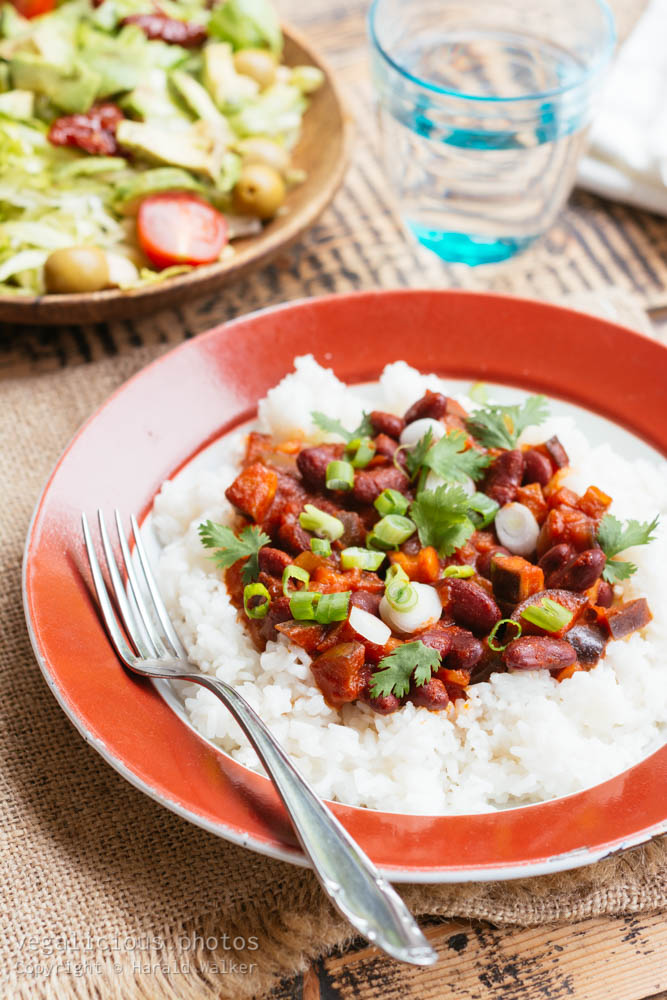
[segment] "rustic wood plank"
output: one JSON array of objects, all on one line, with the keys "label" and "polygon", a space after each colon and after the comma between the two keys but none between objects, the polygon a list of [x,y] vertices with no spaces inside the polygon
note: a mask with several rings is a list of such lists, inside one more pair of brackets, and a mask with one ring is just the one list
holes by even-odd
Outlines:
[{"label": "rustic wood plank", "polygon": [[[527,928],[495,929],[485,925],[456,921],[425,928],[426,935],[439,954],[438,964],[429,969],[414,969],[387,959],[370,946],[349,953],[330,957],[314,965],[301,980],[302,1000],[440,1000],[450,996],[460,1000],[616,1000],[667,1000],[667,921],[664,915],[589,919],[558,926]],[[293,981],[272,993],[272,1000],[293,1000]]]}]

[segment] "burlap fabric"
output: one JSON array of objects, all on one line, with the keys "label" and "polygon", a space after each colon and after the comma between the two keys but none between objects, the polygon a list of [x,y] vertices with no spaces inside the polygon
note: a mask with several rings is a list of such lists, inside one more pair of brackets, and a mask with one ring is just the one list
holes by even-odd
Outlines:
[{"label": "burlap fabric", "polygon": [[[300,969],[310,958],[348,940],[349,928],[331,909],[310,872],[266,859],[222,841],[186,823],[135,790],[101,760],[70,725],[45,685],[31,651],[21,608],[20,563],[31,511],[53,462],[77,427],[116,386],[166,348],[155,346],[126,351],[122,356],[52,374],[0,381],[0,703],[2,742],[0,841],[3,864],[0,886],[0,995],[4,998],[133,998],[185,1000],[261,996],[280,977]],[[407,886],[401,890],[415,913],[483,918],[498,924],[536,924],[602,914],[648,911],[667,906],[667,842],[662,840],[569,874],[517,882],[446,887]]]}]

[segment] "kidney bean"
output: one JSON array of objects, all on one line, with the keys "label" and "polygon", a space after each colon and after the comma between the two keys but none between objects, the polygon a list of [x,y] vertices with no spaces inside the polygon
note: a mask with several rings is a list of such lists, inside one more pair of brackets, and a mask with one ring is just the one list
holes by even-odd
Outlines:
[{"label": "kidney bean", "polygon": [[577,655],[572,645],[568,641],[542,636],[523,636],[512,641],[505,649],[502,657],[504,663],[508,670],[534,670],[538,669],[559,670],[572,665],[577,661]]},{"label": "kidney bean", "polygon": [[205,26],[192,22],[187,22],[172,18],[160,12],[155,13],[135,14],[124,17],[121,22],[122,25],[131,24],[137,25],[150,40],[161,40],[170,44],[176,44],[186,48],[195,47],[203,44],[208,36]]},{"label": "kidney bean", "polygon": [[600,583],[595,603],[599,606],[606,608],[610,607],[613,601],[613,588],[607,581],[603,580]]},{"label": "kidney bean", "polygon": [[376,434],[383,434],[395,439],[399,438],[405,426],[405,420],[401,417],[382,411],[371,411],[370,415],[370,421]]},{"label": "kidney bean", "polygon": [[281,579],[285,568],[292,562],[292,558],[282,550],[266,546],[259,550],[258,558],[260,570],[273,576]]},{"label": "kidney bean", "polygon": [[494,599],[478,584],[469,580],[452,578],[437,582],[437,586],[443,606],[449,615],[454,618],[455,622],[478,635],[487,635],[502,616],[500,610]]},{"label": "kidney bean", "polygon": [[363,590],[359,590],[352,593],[350,599],[350,606],[356,606],[371,614],[377,615],[382,597],[382,593],[371,593]]},{"label": "kidney bean", "polygon": [[482,658],[484,651],[484,645],[480,640],[474,637],[470,631],[456,626],[450,626],[449,630],[451,637],[451,647],[443,661],[443,665],[449,670],[456,670],[471,671]]},{"label": "kidney bean", "polygon": [[521,485],[524,469],[524,455],[519,449],[502,452],[492,463],[487,470],[482,490],[490,497],[502,506],[513,501],[516,497],[517,488]]},{"label": "kidney bean", "polygon": [[524,462],[523,483],[528,484],[537,482],[542,486],[546,485],[552,477],[552,467],[551,463],[547,457],[534,449],[529,449],[523,452]]},{"label": "kidney bean", "polygon": [[439,392],[433,392],[426,389],[426,393],[407,410],[404,417],[405,425],[420,419],[426,418],[439,419],[447,413],[448,405],[448,398]]},{"label": "kidney bean", "polygon": [[652,619],[652,615],[645,597],[624,604],[616,610],[608,614],[607,620],[613,639],[620,639],[646,626]]},{"label": "kidney bean", "polygon": [[353,496],[359,503],[372,504],[384,489],[394,489],[400,492],[407,490],[409,483],[408,477],[399,469],[392,465],[365,469],[357,470],[354,481]]},{"label": "kidney bean", "polygon": [[384,715],[392,714],[402,707],[402,702],[395,694],[388,694],[375,697],[369,696],[366,700],[370,707],[379,714]]},{"label": "kidney bean", "polygon": [[443,659],[449,652],[452,646],[452,627],[438,621],[435,625],[428,627],[414,637],[419,640],[425,645],[436,650],[440,654]]},{"label": "kidney bean", "polygon": [[330,462],[340,458],[344,450],[344,446],[337,444],[326,444],[304,449],[297,455],[296,463],[303,480],[309,489],[322,490],[326,488],[326,471]]},{"label": "kidney bean", "polygon": [[445,709],[450,701],[446,688],[443,682],[437,678],[433,678],[422,685],[416,685],[411,689],[410,698],[414,704],[420,707],[424,707],[432,711],[439,711]]},{"label": "kidney bean", "polygon": [[606,558],[602,550],[598,548],[591,548],[577,554],[566,563],[560,570],[556,570],[549,574],[547,585],[551,588],[560,588],[580,592],[587,590],[597,581],[605,567]]},{"label": "kidney bean", "polygon": [[569,466],[569,458],[563,446],[557,436],[553,436],[544,443],[544,447],[550,459],[555,470]]},{"label": "kidney bean", "polygon": [[398,441],[391,437],[383,433],[379,433],[374,439],[376,451],[376,455],[381,455],[393,460],[396,451],[399,446]]},{"label": "kidney bean", "polygon": [[491,575],[491,565],[494,555],[499,554],[510,556],[511,554],[508,549],[500,545],[496,545],[491,548],[481,553],[477,560],[476,567],[477,573],[484,578],[490,579]]},{"label": "kidney bean", "polygon": [[545,581],[549,580],[552,574],[560,572],[565,565],[572,559],[575,553],[573,547],[566,543],[560,543],[547,550],[538,562],[538,566],[543,570]]}]

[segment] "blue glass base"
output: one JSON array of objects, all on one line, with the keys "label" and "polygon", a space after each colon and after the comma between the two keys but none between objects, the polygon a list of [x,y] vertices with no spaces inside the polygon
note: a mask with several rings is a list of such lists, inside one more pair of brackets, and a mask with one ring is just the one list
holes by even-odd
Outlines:
[{"label": "blue glass base", "polygon": [[407,226],[420,244],[437,254],[441,259],[451,262],[461,262],[472,266],[480,264],[499,262],[510,258],[524,250],[533,243],[536,237],[512,238],[505,238],[494,240],[457,233],[430,229],[418,223],[407,220]]}]

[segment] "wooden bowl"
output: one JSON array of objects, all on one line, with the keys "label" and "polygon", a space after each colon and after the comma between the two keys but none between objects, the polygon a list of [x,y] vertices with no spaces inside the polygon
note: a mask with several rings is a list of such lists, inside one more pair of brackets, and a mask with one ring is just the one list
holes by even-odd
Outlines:
[{"label": "wooden bowl", "polygon": [[107,321],[129,316],[140,316],[211,293],[259,268],[299,238],[315,221],[332,199],[342,181],[347,163],[352,133],[352,121],[346,111],[330,70],[326,63],[297,32],[289,28],[285,30],[284,60],[289,65],[313,64],[325,73],[325,82],[312,96],[303,120],[302,134],[293,156],[294,166],[307,172],[307,181],[291,190],[286,201],[287,211],[264,226],[261,235],[234,240],[235,256],[223,262],[199,267],[163,282],[125,291],[115,289],[92,293],[30,296],[11,295],[0,296],[0,321],[23,324],[71,324]]}]

